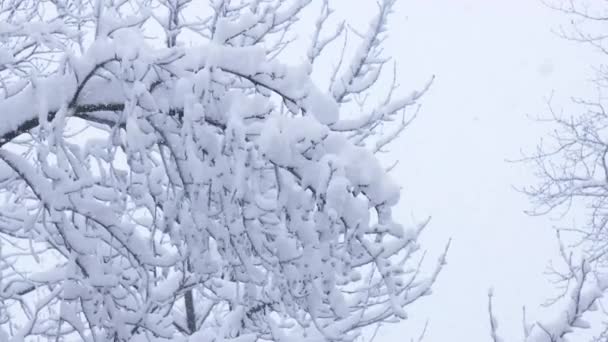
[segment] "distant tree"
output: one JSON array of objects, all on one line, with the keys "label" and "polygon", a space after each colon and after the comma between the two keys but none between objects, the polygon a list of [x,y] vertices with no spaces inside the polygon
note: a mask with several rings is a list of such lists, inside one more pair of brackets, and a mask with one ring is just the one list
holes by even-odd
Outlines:
[{"label": "distant tree", "polygon": [[[604,64],[596,68],[595,84],[598,90],[598,97],[590,99],[573,99],[574,106],[580,110],[575,113],[564,113],[555,109],[549,100],[549,118],[543,120],[554,128],[552,134],[543,140],[535,152],[523,159],[534,166],[539,181],[538,185],[522,189],[533,200],[534,206],[530,213],[534,215],[542,215],[558,212],[561,216],[570,212],[580,219],[581,213],[585,220],[574,227],[556,228],[564,267],[551,267],[549,273],[559,290],[560,295],[548,301],[549,310],[555,314],[528,325],[524,322],[525,342],[556,342],[582,340],[580,329],[588,329],[586,334],[593,335],[592,341],[606,341],[608,337],[608,312],[605,308],[604,296],[608,291],[608,115],[605,93],[608,88],[608,70]],[[571,20],[569,27],[558,29],[557,33],[565,39],[590,45],[608,56],[608,37],[606,27],[608,23],[608,7],[606,1],[580,0],[558,0],[545,3],[550,8],[564,13]],[[492,335],[497,336],[496,321],[492,312],[490,295],[490,319]]]},{"label": "distant tree", "polygon": [[[334,20],[328,2],[273,0],[1,0],[0,9],[0,341],[46,340],[55,341],[352,341],[363,328],[407,318],[404,308],[428,293],[444,263],[444,253],[435,267],[422,269],[417,239],[427,223],[406,229],[392,218],[401,191],[375,157],[402,132],[416,114],[416,103],[430,85],[400,97],[395,80],[387,87],[375,86],[391,64],[382,49],[387,19],[396,0],[380,0],[366,31],[360,33]],[[284,64],[288,50],[291,57],[302,43],[309,44],[300,61]],[[305,39],[295,33],[301,28],[312,28]],[[320,10],[315,22],[305,18]]]}]

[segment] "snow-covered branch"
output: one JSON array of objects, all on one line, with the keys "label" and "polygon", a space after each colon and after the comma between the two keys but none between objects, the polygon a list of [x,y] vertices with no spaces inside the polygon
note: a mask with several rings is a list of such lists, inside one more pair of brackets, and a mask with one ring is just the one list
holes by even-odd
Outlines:
[{"label": "snow-covered branch", "polygon": [[[425,225],[406,228],[394,220],[392,212],[399,202],[400,191],[374,155],[397,137],[410,120],[403,111],[417,102],[430,86],[404,97],[393,96],[397,89],[394,73],[391,91],[375,109],[357,119],[340,119],[348,96],[371,92],[371,86],[380,80],[384,63],[380,46],[393,1],[384,1],[351,65],[331,92],[319,89],[312,72],[320,54],[346,32],[344,23],[330,29],[330,2],[321,2],[308,50],[302,52],[302,65],[285,64],[282,53],[295,38],[293,27],[314,3],[310,0],[210,1],[207,7],[189,0],[97,1],[92,2],[11,0],[0,3],[0,38],[9,42],[0,49],[0,274],[0,319],[0,335],[13,340],[42,338],[108,341],[222,340],[227,341],[353,341],[365,327],[407,318],[405,308],[429,293],[445,262],[445,251],[436,265],[423,264],[418,239]],[[385,137],[378,133],[380,125],[390,124],[399,113],[404,117]]]}]

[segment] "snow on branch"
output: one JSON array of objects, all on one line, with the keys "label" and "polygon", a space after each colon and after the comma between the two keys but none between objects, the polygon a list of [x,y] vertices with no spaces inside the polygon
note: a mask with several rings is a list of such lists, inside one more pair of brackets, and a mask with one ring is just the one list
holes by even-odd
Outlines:
[{"label": "snow on branch", "polygon": [[[604,293],[608,287],[605,277],[592,268],[592,264],[585,258],[577,262],[571,253],[567,253],[558,234],[562,259],[567,267],[567,272],[561,272],[553,269],[553,275],[557,276],[558,282],[561,286],[562,290],[559,296],[550,301],[546,306],[548,310],[544,317],[531,324],[526,321],[524,308],[524,342],[563,342],[570,341],[570,335],[581,329],[591,329],[588,316],[597,310]],[[490,290],[489,297],[489,307],[490,329],[492,340],[498,342],[502,341],[497,332],[498,324],[493,309],[492,300],[493,294]]]},{"label": "snow on branch", "polygon": [[[403,97],[392,96],[397,89],[395,73],[389,93],[377,108],[355,120],[341,118],[348,95],[368,93],[380,79],[385,59],[380,56],[383,32],[394,1],[384,0],[349,68],[329,92],[319,89],[311,71],[322,60],[317,57],[346,31],[343,22],[329,30],[330,3],[320,3],[319,18],[305,18],[306,8],[317,4],[308,0],[212,1],[205,7],[199,2],[184,0],[65,1],[11,0],[0,2],[0,53],[0,338],[16,341],[50,337],[91,341],[188,341],[209,340],[238,341],[354,341],[366,327],[407,318],[409,305],[429,294],[444,264],[447,247],[436,264],[427,267],[417,241],[427,223],[406,228],[393,218],[401,192],[374,154],[392,142],[410,121],[403,111],[415,104],[431,85]],[[294,41],[294,24],[307,19],[316,24],[308,50],[301,53],[302,65],[284,64],[283,50]],[[386,136],[378,128],[391,123],[398,113],[404,117]]]}]

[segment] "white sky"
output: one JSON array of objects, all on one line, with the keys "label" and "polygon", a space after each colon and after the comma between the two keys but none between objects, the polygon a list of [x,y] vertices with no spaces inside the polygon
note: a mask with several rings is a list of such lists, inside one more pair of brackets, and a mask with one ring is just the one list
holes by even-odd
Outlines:
[{"label": "white sky", "polygon": [[[529,217],[522,212],[530,207],[528,199],[511,188],[533,182],[532,171],[524,165],[508,163],[504,159],[520,157],[521,148],[530,151],[550,127],[534,122],[528,117],[547,114],[546,98],[554,91],[555,105],[567,105],[570,96],[594,95],[589,80],[592,75],[591,66],[598,63],[600,57],[588,47],[565,41],[551,32],[562,24],[568,24],[569,18],[550,10],[535,0],[401,0],[390,24],[391,36],[387,43],[387,53],[399,61],[400,81],[407,91],[421,85],[432,73],[437,76],[435,84],[425,97],[419,118],[393,147],[394,156],[402,160],[393,176],[404,186],[404,202],[399,215],[406,221],[413,215],[421,219],[427,214],[433,217],[424,242],[431,255],[436,255],[449,237],[454,238],[447,265],[432,295],[410,309],[411,322],[385,328],[378,341],[407,341],[419,332],[427,318],[431,321],[424,341],[488,341],[487,290],[491,285],[495,291],[495,311],[500,321],[500,333],[509,341],[521,340],[521,307],[526,304],[533,315],[537,305],[551,294],[552,289],[543,273],[549,259],[555,256],[557,245],[551,228],[554,223],[546,217]],[[338,0],[334,3],[349,18],[365,17],[374,2]]]}]

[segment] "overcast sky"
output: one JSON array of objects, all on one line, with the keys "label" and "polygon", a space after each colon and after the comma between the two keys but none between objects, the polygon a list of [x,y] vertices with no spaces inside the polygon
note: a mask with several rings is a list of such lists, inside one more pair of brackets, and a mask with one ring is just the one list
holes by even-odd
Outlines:
[{"label": "overcast sky", "polygon": [[[489,1],[485,0],[401,0],[391,22],[387,52],[398,61],[401,85],[412,90],[434,73],[438,78],[424,100],[419,118],[392,149],[401,162],[393,174],[404,187],[404,201],[399,214],[402,219],[434,217],[423,241],[434,257],[449,237],[454,239],[447,266],[439,279],[434,294],[409,310],[411,321],[384,329],[378,341],[407,341],[419,332],[427,318],[431,320],[425,341],[488,341],[487,290],[491,285],[495,291],[495,310],[500,321],[500,333],[510,341],[521,340],[521,307],[528,304],[531,316],[535,314],[537,305],[551,294],[552,289],[543,273],[550,259],[555,257],[557,246],[551,227],[556,223],[547,217],[529,217],[522,212],[530,207],[528,199],[512,189],[533,182],[532,172],[527,165],[509,163],[504,160],[520,157],[520,150],[531,150],[550,127],[535,122],[529,117],[547,114],[546,98],[553,92],[556,106],[566,108],[570,96],[593,95],[591,66],[599,61],[599,56],[588,47],[565,41],[551,32],[569,21],[565,16],[548,9],[536,0]],[[339,9],[349,18],[363,18],[374,7],[352,6],[354,2],[342,0],[335,3],[348,5]]]}]

